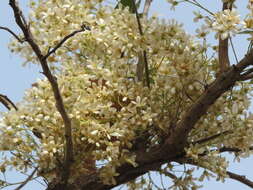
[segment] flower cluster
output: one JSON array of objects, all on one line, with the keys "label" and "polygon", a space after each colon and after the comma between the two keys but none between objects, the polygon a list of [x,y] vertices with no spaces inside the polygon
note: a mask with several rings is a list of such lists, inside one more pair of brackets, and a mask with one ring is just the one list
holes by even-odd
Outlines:
[{"label": "flower cluster", "polygon": [[[146,21],[141,19],[144,35],[140,35],[135,15],[130,13],[128,9],[117,9],[101,4],[101,0],[88,1],[78,0],[43,0],[31,3],[32,11],[30,15],[30,27],[35,39],[44,54],[58,43],[65,36],[78,29],[84,24],[91,29],[72,37],[52,55],[48,59],[51,68],[56,68],[54,72],[56,76],[68,115],[71,119],[72,125],[75,160],[71,168],[71,181],[81,175],[95,172],[99,170],[101,179],[108,184],[115,184],[116,168],[126,163],[137,166],[134,152],[137,140],[145,139],[144,151],[149,151],[153,146],[162,142],[163,138],[170,130],[171,124],[179,121],[192,103],[196,101],[214,79],[217,68],[217,59],[207,57],[207,46],[199,44],[192,36],[188,35],[176,21],[172,20],[168,22],[152,17]],[[13,151],[14,155],[4,157],[0,168],[13,167],[22,171],[35,165],[39,167],[39,175],[51,180],[59,174],[57,165],[64,156],[64,124],[60,115],[57,111],[53,94],[49,82],[45,79],[40,79],[26,93],[22,102],[17,105],[19,109],[2,114],[0,129],[1,138],[0,145],[0,151]],[[249,98],[248,94],[252,87],[248,81],[242,85],[238,83],[231,93],[227,93],[220,97],[196,125],[189,136],[188,141],[191,145],[186,151],[189,158],[196,161],[217,174],[222,179],[225,175],[227,163],[224,159],[210,150],[228,145],[242,149],[249,154],[248,147],[252,144],[253,124],[251,115],[245,112],[249,105]],[[227,38],[231,34],[238,32],[242,23],[235,11],[225,10],[214,15],[214,22],[208,25],[223,38]],[[144,49],[147,54],[151,89],[144,85],[145,77],[141,81],[136,78],[137,64],[141,61],[140,54]],[[19,54],[29,63],[39,63],[30,47],[26,43],[20,44],[14,40],[10,44],[11,50]],[[189,170],[189,175],[183,179],[174,182],[191,185],[191,181],[195,180]],[[201,143],[194,143],[214,135],[218,136],[207,142]],[[199,159],[199,155],[208,152],[206,159]],[[208,176],[205,172],[202,176]],[[198,14],[199,19],[203,18]]]},{"label": "flower cluster", "polygon": [[237,34],[242,28],[244,24],[245,23],[240,20],[240,17],[237,12],[236,10],[232,9],[233,10],[226,9],[226,10],[219,12],[214,15],[214,20],[210,22],[209,20],[208,23],[212,29],[217,32],[217,35],[220,35],[221,38],[224,39],[234,34]]}]

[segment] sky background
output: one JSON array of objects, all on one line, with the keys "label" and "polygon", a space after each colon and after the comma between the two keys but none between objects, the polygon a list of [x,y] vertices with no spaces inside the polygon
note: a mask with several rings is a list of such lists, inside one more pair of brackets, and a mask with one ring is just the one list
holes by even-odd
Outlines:
[{"label": "sky background", "polygon": [[[17,102],[21,100],[26,89],[30,88],[32,83],[39,77],[42,77],[40,73],[41,70],[39,66],[30,64],[25,67],[22,67],[22,59],[9,51],[7,47],[11,37],[7,32],[0,30],[0,94],[6,94],[12,101]],[[153,0],[153,6],[152,4],[151,14],[155,14],[162,18],[169,19],[173,18],[184,24],[184,28],[190,33],[193,34],[196,29],[196,24],[192,22],[194,16],[192,12],[193,10],[197,10],[199,9],[188,4],[183,4],[176,9],[176,11],[171,11],[168,3],[164,0]],[[236,181],[227,179],[225,183],[217,182],[213,178],[209,181],[205,181],[202,190],[226,189],[235,190],[250,190],[250,188]],[[8,27],[18,33],[20,32],[15,24],[12,11],[8,5],[8,0],[0,0],[0,26]],[[248,178],[253,180],[253,156],[252,158],[242,159],[240,163],[231,163],[229,170],[236,173],[247,176]],[[239,61],[244,56],[247,49],[248,44],[246,40],[246,36],[240,36],[233,39],[234,44]],[[221,9],[221,0],[200,0],[200,2],[210,10],[214,12]],[[6,178],[12,182],[16,182],[19,180],[25,179],[25,176],[18,174],[14,171],[7,173]],[[24,187],[23,190],[43,190],[46,188],[36,182],[32,182]],[[247,13],[246,6],[247,0],[238,0],[237,5],[242,16]],[[28,4],[29,0],[20,0],[20,5],[26,15],[28,13],[28,9],[26,5]],[[212,43],[216,43],[215,39],[211,35],[210,39]],[[0,104],[0,111],[6,111],[4,107]],[[233,162],[233,157],[227,156],[231,162]],[[233,56],[231,56],[231,62],[235,63]],[[14,186],[10,188],[6,188],[6,190],[13,190]]]}]

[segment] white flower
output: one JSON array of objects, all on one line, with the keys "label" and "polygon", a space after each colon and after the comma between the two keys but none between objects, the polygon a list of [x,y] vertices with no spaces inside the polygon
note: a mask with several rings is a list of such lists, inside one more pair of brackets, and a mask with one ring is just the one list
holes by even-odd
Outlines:
[{"label": "white flower", "polygon": [[[223,39],[224,39],[228,37],[229,35],[238,33],[243,27],[244,26],[244,22],[240,20],[240,16],[237,12],[237,11],[233,9],[233,10],[226,9],[226,10],[219,12],[214,15],[214,19],[212,24],[211,25],[211,29],[217,32],[216,38],[218,34]],[[206,24],[210,25],[210,22]]]}]

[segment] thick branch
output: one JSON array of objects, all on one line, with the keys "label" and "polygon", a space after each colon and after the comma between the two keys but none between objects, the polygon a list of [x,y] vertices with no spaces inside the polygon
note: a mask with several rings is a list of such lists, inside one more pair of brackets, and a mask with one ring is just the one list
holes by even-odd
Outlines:
[{"label": "thick branch", "polygon": [[22,41],[21,37],[20,39],[18,35],[17,35],[11,30],[9,28],[0,26],[0,29],[4,30],[8,32],[12,35],[21,43],[25,42],[24,41],[23,39]]},{"label": "thick branch", "polygon": [[[79,187],[79,189],[102,189],[109,189],[115,186],[136,178],[151,170],[157,169],[164,163],[175,159],[175,156],[180,155],[186,145],[186,140],[189,133],[202,116],[205,115],[208,109],[222,94],[230,89],[240,77],[240,73],[248,66],[253,63],[253,52],[251,52],[234,67],[230,67],[227,71],[221,74],[206,90],[186,111],[181,120],[176,125],[170,133],[162,146],[158,145],[153,147],[149,152],[143,152],[143,150],[136,153],[139,166],[135,168],[127,163],[116,170],[120,174],[116,178],[117,184],[109,186],[102,183],[99,179],[98,174],[88,175],[85,179],[84,175],[80,180],[73,184]],[[21,29],[22,29],[26,39],[33,49],[40,61],[44,72],[51,84],[54,92],[58,111],[61,113],[65,126],[65,132],[67,144],[66,150],[69,151],[68,146],[69,138],[71,141],[71,126],[70,121],[65,111],[61,96],[59,91],[57,82],[49,70],[47,63],[39,48],[33,39],[28,27],[22,20],[20,15],[20,11],[16,5],[14,0],[10,0],[10,4],[13,8],[16,20]],[[68,151],[65,156],[70,158]],[[57,188],[49,188],[55,190]],[[55,187],[60,184],[56,184]],[[63,187],[61,183],[61,187]]]},{"label": "thick branch", "polygon": [[182,151],[186,145],[186,141],[189,133],[202,116],[205,115],[210,106],[214,104],[216,100],[220,97],[234,85],[236,81],[240,80],[240,74],[248,66],[253,64],[253,51],[248,54],[235,66],[230,67],[226,72],[221,75],[211,84],[209,86],[206,90],[186,111],[181,120],[177,123],[176,127],[172,128],[170,134],[161,149],[157,154],[156,157],[160,154],[164,156],[169,153],[175,151]]},{"label": "thick branch", "polygon": [[[208,109],[222,94],[230,89],[239,78],[242,71],[247,67],[253,63],[253,50],[243,58],[236,66],[232,67],[226,72],[219,76],[207,89],[203,94],[186,112],[181,120],[174,128],[174,129],[167,138],[165,142],[162,146],[158,145],[151,148],[149,152],[143,152],[143,150],[136,151],[136,160],[138,164],[136,168],[128,164],[123,165],[116,170],[120,174],[116,178],[117,185],[106,185],[101,182],[98,173],[92,175],[86,176],[82,176],[70,186],[74,189],[75,186],[83,190],[89,189],[100,190],[106,190],[134,179],[142,175],[151,170],[159,168],[162,164],[167,163],[173,161],[177,161],[184,157],[184,148],[186,145],[186,140],[189,133],[193,128],[199,119],[205,114]],[[54,183],[52,188],[48,188],[48,190],[57,190],[57,184],[60,190],[60,184]]]},{"label": "thick branch", "polygon": [[29,44],[33,50],[41,64],[43,70],[43,74],[46,76],[50,83],[53,91],[56,103],[56,107],[59,112],[60,113],[64,123],[65,129],[65,141],[66,139],[65,148],[65,157],[63,171],[62,173],[63,183],[67,183],[70,173],[70,167],[71,163],[73,160],[73,146],[72,139],[71,122],[69,116],[68,116],[64,106],[63,100],[59,89],[58,84],[56,79],[51,72],[48,66],[47,61],[41,51],[39,46],[36,43],[24,17],[15,0],[9,0],[9,5],[12,7],[14,14],[16,22],[21,29],[25,37],[25,39]]}]

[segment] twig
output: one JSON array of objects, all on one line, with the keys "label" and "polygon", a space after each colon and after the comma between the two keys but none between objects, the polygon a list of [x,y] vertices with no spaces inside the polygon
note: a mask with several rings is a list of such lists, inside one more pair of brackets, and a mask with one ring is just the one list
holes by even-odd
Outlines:
[{"label": "twig", "polygon": [[221,133],[216,134],[209,137],[198,140],[190,144],[196,145],[194,144],[202,144],[215,139],[223,135],[226,135],[232,132],[228,130],[226,131],[225,131]]},{"label": "twig", "polygon": [[143,32],[142,25],[141,24],[139,15],[137,9],[135,2],[135,0],[132,0],[132,2],[134,10],[136,16],[136,20],[137,20],[139,32],[141,36],[143,36]]},{"label": "twig", "polygon": [[237,65],[239,61],[238,62],[238,58],[234,47],[233,42],[231,37],[229,37],[230,42],[234,56],[235,56],[236,61]]},{"label": "twig", "polygon": [[[245,177],[246,176],[236,174],[229,171],[226,171],[226,173],[228,176],[230,178],[240,182],[252,188],[253,188],[253,181],[250,180]],[[201,168],[209,169],[204,167],[205,166],[200,165],[195,161],[191,159],[185,158],[184,159],[180,159],[179,163],[183,164],[182,163],[193,165],[199,167],[203,167]]]},{"label": "twig", "polygon": [[66,36],[61,40],[60,41],[52,50],[48,51],[48,52],[44,57],[44,59],[46,59],[52,54],[56,52],[68,39],[72,37],[78,33],[82,32],[86,30],[87,30],[89,29],[85,26],[82,26],[81,29],[75,31]]},{"label": "twig", "polygon": [[0,29],[4,30],[8,32],[12,35],[21,43],[23,43],[25,40],[20,39],[18,36],[19,35],[17,35],[11,30],[9,28],[0,26]]},{"label": "twig", "polygon": [[0,102],[9,110],[10,110],[12,106],[17,112],[18,108],[16,106],[6,95],[0,94]]},{"label": "twig", "polygon": [[[220,153],[227,152],[233,152],[237,153],[243,151],[241,149],[232,147],[223,147],[218,150]],[[253,150],[253,146],[248,148],[250,149],[249,150],[253,151],[251,150]]]},{"label": "twig", "polygon": [[[148,63],[147,54],[146,50],[143,51],[143,56],[145,68],[146,83],[147,83],[148,88],[150,88],[150,84],[149,71]],[[144,35],[142,27],[136,5],[134,0],[132,0],[134,10],[136,17],[136,18],[138,25],[139,32],[142,37]],[[144,64],[140,61],[139,61],[137,65],[137,77],[140,81],[143,71],[143,66],[140,64]],[[140,59],[140,55],[139,58]]]},{"label": "twig", "polygon": [[9,0],[9,5],[12,7],[16,23],[21,29],[25,37],[25,39],[29,44],[33,50],[37,57],[42,67],[43,71],[43,73],[47,78],[51,85],[56,103],[56,107],[62,118],[64,123],[65,137],[65,145],[64,164],[62,170],[62,178],[61,183],[66,184],[67,184],[70,174],[70,167],[72,163],[73,159],[73,151],[72,132],[71,121],[66,111],[61,94],[59,88],[56,78],[54,77],[49,68],[47,61],[42,53],[40,48],[37,43],[36,43],[27,23],[21,11],[16,2],[16,0]]},{"label": "twig", "polygon": [[27,179],[20,184],[17,188],[14,189],[16,190],[21,190],[32,178],[36,172],[38,168],[35,168],[33,172],[29,175]]},{"label": "twig", "polygon": [[250,180],[245,177],[246,176],[236,174],[229,171],[227,171],[228,176],[232,179],[236,180],[252,188],[253,188],[253,181]]},{"label": "twig", "polygon": [[214,13],[213,13],[203,6],[198,2],[195,0],[193,0],[193,2],[189,0],[185,0],[185,2],[187,2],[196,6],[202,9],[211,15],[214,15]]},{"label": "twig", "polygon": [[[150,180],[151,184],[153,184],[156,189],[161,190],[161,189],[155,182],[152,178],[150,172],[148,174],[149,182]],[[163,190],[165,190],[164,188]]]}]

